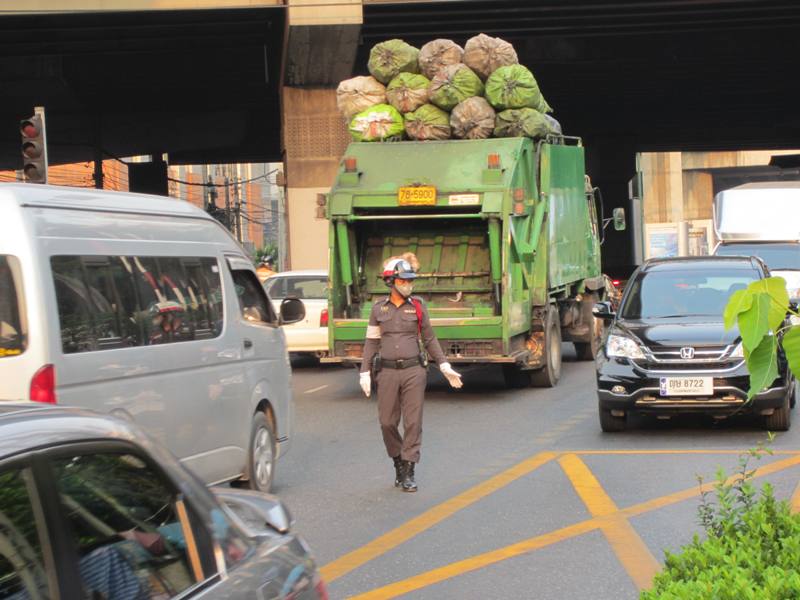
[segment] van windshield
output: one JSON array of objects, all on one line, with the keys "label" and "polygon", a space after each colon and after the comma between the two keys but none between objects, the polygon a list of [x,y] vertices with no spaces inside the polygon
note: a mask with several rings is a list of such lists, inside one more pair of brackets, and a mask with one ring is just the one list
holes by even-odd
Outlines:
[{"label": "van windshield", "polygon": [[762,259],[771,270],[800,270],[800,244],[794,243],[733,243],[729,244],[721,244],[714,254],[722,256],[756,256]]},{"label": "van windshield", "polygon": [[24,304],[22,300],[21,272],[18,258],[6,255],[0,255],[0,358],[18,355],[25,350],[27,329],[24,314]]}]

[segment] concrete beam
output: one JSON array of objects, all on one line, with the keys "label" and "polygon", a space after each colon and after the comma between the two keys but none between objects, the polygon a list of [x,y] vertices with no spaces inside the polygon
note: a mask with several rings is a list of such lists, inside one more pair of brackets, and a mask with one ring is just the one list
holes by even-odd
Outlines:
[{"label": "concrete beam", "polygon": [[5,2],[0,10],[0,16],[7,14],[66,13],[95,12],[157,11],[192,10],[206,10],[271,7],[284,5],[283,0],[26,0],[22,2],[13,0]]}]

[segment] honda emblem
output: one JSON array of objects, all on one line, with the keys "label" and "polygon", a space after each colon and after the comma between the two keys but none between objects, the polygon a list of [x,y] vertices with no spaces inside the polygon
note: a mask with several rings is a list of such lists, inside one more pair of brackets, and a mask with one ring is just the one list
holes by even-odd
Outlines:
[{"label": "honda emblem", "polygon": [[680,356],[682,359],[689,360],[694,358],[695,353],[695,349],[692,347],[682,347],[680,350]]}]

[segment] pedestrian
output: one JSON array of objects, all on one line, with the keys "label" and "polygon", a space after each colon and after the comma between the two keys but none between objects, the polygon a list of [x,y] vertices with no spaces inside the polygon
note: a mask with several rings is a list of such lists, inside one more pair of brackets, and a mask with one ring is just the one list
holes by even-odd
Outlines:
[{"label": "pedestrian", "polygon": [[[383,278],[390,291],[390,295],[377,301],[371,311],[360,372],[360,385],[366,396],[370,397],[373,373],[376,380],[379,421],[386,450],[395,467],[395,486],[406,492],[416,492],[415,465],[420,458],[424,393],[427,379],[427,353],[436,363],[453,388],[462,388],[461,376],[448,363],[432,328],[427,310],[420,299],[411,295],[414,280],[417,276],[410,262],[404,258],[392,258],[384,265]],[[403,435],[397,429],[402,415]]]}]

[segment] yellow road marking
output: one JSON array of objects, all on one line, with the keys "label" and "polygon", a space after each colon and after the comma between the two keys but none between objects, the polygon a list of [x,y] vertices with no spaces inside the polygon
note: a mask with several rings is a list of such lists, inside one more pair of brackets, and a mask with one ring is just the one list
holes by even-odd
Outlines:
[{"label": "yellow road marking", "polygon": [[451,516],[457,512],[467,507],[554,459],[557,455],[551,452],[541,452],[452,498],[432,508],[361,547],[323,566],[320,571],[326,582],[331,582],[379,556],[389,551]]},{"label": "yellow road marking", "polygon": [[[593,455],[670,455],[693,454],[722,455],[728,455],[732,454],[739,455],[747,450],[720,450],[672,449],[655,449],[653,450],[560,450],[560,454]],[[776,450],[771,453],[774,455],[800,455],[800,450]]]},{"label": "yellow road marking", "polygon": [[561,456],[559,463],[581,499],[593,517],[609,517],[599,526],[620,562],[631,577],[638,589],[642,590],[649,587],[655,574],[662,568],[636,531],[626,519],[619,515],[619,509],[602,487],[599,482],[583,461],[574,454]]},{"label": "yellow road marking", "polygon": [[[393,598],[472,571],[569,539],[600,528],[615,513],[602,517],[594,517],[572,525],[501,548],[446,565],[350,598],[354,600],[383,600]],[[628,518],[649,512],[698,496],[701,491],[709,491],[713,489],[713,483],[707,483],[702,486],[696,486],[671,494],[640,503],[618,512],[619,516]],[[800,456],[793,456],[756,469],[754,477],[758,478],[772,474],[800,464]],[[735,476],[728,479],[729,483],[737,480]]]},{"label": "yellow road marking", "polygon": [[800,483],[798,483],[792,495],[790,502],[790,509],[793,514],[800,513]]}]

